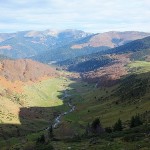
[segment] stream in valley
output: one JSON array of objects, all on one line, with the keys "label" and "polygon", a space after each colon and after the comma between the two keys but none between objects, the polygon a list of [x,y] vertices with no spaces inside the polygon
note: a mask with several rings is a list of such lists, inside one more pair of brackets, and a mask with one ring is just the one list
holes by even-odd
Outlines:
[{"label": "stream in valley", "polygon": [[68,106],[71,108],[69,110],[63,113],[62,113],[56,117],[53,124],[53,128],[56,128],[61,122],[61,118],[66,115],[74,111],[75,110],[75,106],[68,102]]},{"label": "stream in valley", "polygon": [[[69,102],[66,104],[68,105],[70,109],[67,111],[63,112],[56,117],[53,122],[52,126],[53,128],[57,128],[60,123],[61,125],[61,121],[62,117],[74,111],[76,107]],[[66,100],[64,99],[68,97],[71,95],[67,94],[66,90],[64,93],[64,95],[62,99],[62,100]],[[47,130],[51,127],[47,127],[46,130]]]}]

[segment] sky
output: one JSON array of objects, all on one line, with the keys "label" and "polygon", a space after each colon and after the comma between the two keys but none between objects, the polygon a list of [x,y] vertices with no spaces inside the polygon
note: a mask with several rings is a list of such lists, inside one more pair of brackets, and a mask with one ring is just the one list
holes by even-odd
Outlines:
[{"label": "sky", "polygon": [[0,32],[12,32],[28,30],[39,30],[54,29],[58,30],[69,29],[77,29],[82,30],[87,32],[98,33],[109,31],[139,31],[150,32],[150,0],[0,0]]}]

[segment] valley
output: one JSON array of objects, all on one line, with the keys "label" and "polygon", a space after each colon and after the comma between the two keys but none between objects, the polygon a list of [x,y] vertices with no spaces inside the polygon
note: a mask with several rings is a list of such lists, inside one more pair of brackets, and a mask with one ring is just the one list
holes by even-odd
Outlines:
[{"label": "valley", "polygon": [[[6,35],[0,34],[1,39],[0,76],[0,150],[48,150],[53,149],[60,150],[73,149],[95,149],[114,150],[118,149],[141,150],[149,150],[150,114],[150,64],[149,60],[150,52],[150,37],[146,37],[150,33],[136,32],[110,32],[99,34],[94,34],[86,33],[82,31],[70,30],[56,32],[47,30],[42,32],[32,31],[27,31]],[[24,51],[27,45],[30,51]],[[22,52],[19,51],[21,42],[21,48]],[[13,47],[15,50],[9,50]],[[47,48],[40,46],[45,45]]]}]

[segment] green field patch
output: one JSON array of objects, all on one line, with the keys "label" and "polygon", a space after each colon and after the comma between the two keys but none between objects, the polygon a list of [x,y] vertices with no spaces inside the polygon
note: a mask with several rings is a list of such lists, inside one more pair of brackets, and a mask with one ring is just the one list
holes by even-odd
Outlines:
[{"label": "green field patch", "polygon": [[130,73],[139,74],[143,73],[150,72],[150,62],[142,61],[134,61],[136,62],[129,63],[127,66],[129,70]]}]

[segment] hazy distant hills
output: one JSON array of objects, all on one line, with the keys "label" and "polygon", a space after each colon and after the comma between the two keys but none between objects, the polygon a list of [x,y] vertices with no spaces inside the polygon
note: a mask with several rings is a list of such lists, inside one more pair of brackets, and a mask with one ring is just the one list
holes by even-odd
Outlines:
[{"label": "hazy distant hills", "polygon": [[31,58],[45,63],[49,63],[52,61],[61,61],[74,58],[78,56],[82,56],[102,51],[119,46],[134,40],[139,39],[146,37],[150,35],[149,33],[139,32],[109,32],[96,34],[88,33],[79,30],[75,30],[67,29],[69,30],[64,30],[60,31],[56,30],[34,31],[25,31],[14,33],[4,33],[0,34],[0,53],[12,58]]},{"label": "hazy distant hills", "polygon": [[146,37],[150,35],[149,33],[140,32],[136,32],[130,31],[132,32],[109,32],[97,34],[90,35],[86,37],[75,42],[73,42],[69,44],[58,48],[50,52],[51,51],[48,51],[44,52],[39,55],[35,56],[33,59],[47,63],[51,61],[61,61],[74,58],[78,56],[82,56],[98,52],[103,51],[116,47],[123,45],[134,40],[139,39]]},{"label": "hazy distant hills", "polygon": [[26,31],[9,34],[6,33],[0,34],[0,53],[13,58],[25,58],[33,56],[41,53],[47,51],[51,54],[51,50],[68,44],[74,41],[81,39],[91,34],[87,33],[77,30],[66,30],[60,31],[50,30],[46,30],[44,31]]}]

